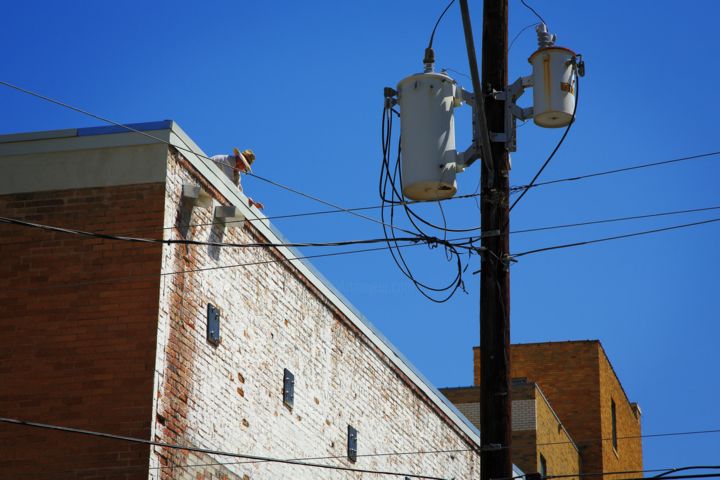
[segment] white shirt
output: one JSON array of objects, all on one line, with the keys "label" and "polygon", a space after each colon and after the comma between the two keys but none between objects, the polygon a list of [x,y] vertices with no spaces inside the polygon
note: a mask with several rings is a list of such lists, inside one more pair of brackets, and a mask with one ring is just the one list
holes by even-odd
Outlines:
[{"label": "white shirt", "polygon": [[[235,155],[215,155],[210,157],[212,161],[218,164],[227,177],[234,183],[235,175]],[[239,173],[238,171],[238,186],[240,186]]]}]

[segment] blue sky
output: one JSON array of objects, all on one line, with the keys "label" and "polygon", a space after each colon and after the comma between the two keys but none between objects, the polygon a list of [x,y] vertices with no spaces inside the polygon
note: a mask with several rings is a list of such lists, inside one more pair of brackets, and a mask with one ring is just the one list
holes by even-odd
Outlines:
[{"label": "blue sky", "polygon": [[[174,118],[208,154],[227,153],[234,146],[254,149],[258,157],[254,170],[261,175],[347,207],[378,205],[382,89],[421,69],[422,54],[434,22],[446,3],[421,0],[346,2],[138,2],[41,2],[33,0],[6,5],[0,28],[3,46],[2,79],[125,123]],[[525,257],[512,267],[512,342],[532,342],[589,339],[601,340],[631,400],[642,405],[644,434],[720,429],[717,338],[720,334],[717,272],[719,224],[708,225]],[[718,2],[537,0],[532,3],[545,18],[560,44],[584,54],[587,65],[575,127],[541,179],[552,179],[720,150],[715,116],[719,104],[716,23],[720,9]],[[462,386],[472,383],[472,346],[478,344],[478,279],[467,274],[467,290],[441,306],[429,303],[398,273],[387,252],[320,259],[314,263],[436,386]],[[720,159],[710,158],[532,190],[513,212],[512,229],[720,205],[717,193]],[[97,121],[7,89],[0,89],[0,133],[100,125]],[[720,217],[710,212],[511,236],[512,252]],[[645,468],[717,463],[720,434],[648,438],[644,442]],[[381,237],[379,226],[344,214],[277,220],[278,228],[293,241],[325,241]],[[511,185],[527,183],[563,133],[528,124],[518,130],[518,150],[512,157]],[[434,39],[438,66],[462,72],[453,76],[471,90],[458,6],[451,8]],[[268,216],[326,209],[320,205],[252,179],[244,180],[248,193],[265,204]],[[418,277],[440,282],[453,274],[441,251],[419,248],[410,255]],[[528,56],[536,49],[533,31],[527,30],[510,51],[510,79],[529,74]],[[462,228],[478,225],[479,210],[472,199],[447,202],[449,225]],[[510,0],[510,37],[536,20],[517,0]],[[470,141],[469,108],[457,111],[458,146],[462,148]],[[477,165],[458,177],[460,193],[472,193],[478,185]],[[481,2],[470,4],[478,47],[481,34]],[[437,220],[435,207],[426,207],[423,213]]]}]

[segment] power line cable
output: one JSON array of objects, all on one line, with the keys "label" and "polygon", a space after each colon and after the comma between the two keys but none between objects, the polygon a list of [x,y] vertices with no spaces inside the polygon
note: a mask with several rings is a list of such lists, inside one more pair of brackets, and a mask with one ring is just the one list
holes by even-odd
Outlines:
[{"label": "power line cable", "polygon": [[681,157],[673,159],[636,165],[582,175],[557,179],[536,183],[533,185],[524,185],[516,186],[511,188],[511,193],[516,193],[528,189],[554,184],[581,180],[589,178],[604,176],[636,170],[677,163],[707,158],[720,155],[720,151],[715,151],[689,156]]},{"label": "power line cable", "polygon": [[[201,464],[178,465],[155,467],[153,469],[168,469],[251,463],[278,462],[282,463],[337,459],[346,458],[344,456],[307,457],[284,460],[249,455],[205,450],[200,448],[154,443],[147,440],[57,426],[6,418],[0,418],[0,422],[62,431],[103,437],[113,439],[130,441],[164,447],[207,453],[244,459],[249,461],[237,462],[209,462]],[[720,469],[720,466],[711,465],[707,466],[700,466],[696,465],[676,468],[663,468],[651,469],[568,474],[547,476],[547,479],[592,476],[629,474],[633,473],[664,472],[654,478],[706,478],[703,476],[692,475],[686,476],[667,476],[668,474],[691,469]],[[455,449],[381,453],[373,454],[358,454],[358,457],[370,457],[449,453],[473,452],[477,449]],[[617,437],[619,439],[627,439],[715,433],[720,433],[720,429],[675,432]],[[538,446],[575,443],[567,441],[559,442],[539,443]],[[516,476],[512,477],[500,478],[494,480],[514,480],[524,478],[526,476]],[[391,472],[365,471],[363,473],[381,473],[391,475],[404,475]],[[583,444],[596,442],[599,440],[577,442]],[[423,476],[410,476],[414,478],[436,478]],[[612,441],[611,437],[599,441]],[[324,466],[320,468],[336,468],[332,466]]]},{"label": "power line cable", "polygon": [[161,272],[158,274],[146,274],[117,277],[104,276],[100,279],[71,283],[64,282],[56,285],[42,286],[43,290],[54,288],[74,288],[105,283],[111,283],[117,281],[132,281],[144,278],[157,278],[157,276],[164,276],[177,275],[233,268],[242,268],[246,267],[270,264],[279,264],[290,263],[296,260],[301,260],[340,256],[361,253],[383,251],[393,248],[403,248],[414,247],[424,245],[423,243],[414,243],[391,247],[387,246],[320,254],[300,256],[271,260],[263,260],[252,262],[240,263],[193,269]]},{"label": "power line cable", "polygon": [[396,229],[407,234],[414,234],[409,230],[404,229],[394,226],[385,224],[379,220],[353,211],[324,200],[309,194],[300,191],[294,188],[281,184],[280,183],[257,175],[251,172],[247,172],[248,175],[275,186],[286,190],[301,196],[341,211],[372,222],[391,228]]},{"label": "power line cable", "polygon": [[[125,241],[139,243],[197,245],[206,246],[251,248],[258,247],[316,247],[339,246],[380,243],[388,243],[387,237],[380,239],[374,239],[343,242],[321,243],[289,243],[283,244],[261,243],[233,243],[207,242],[192,240],[169,240],[119,236],[50,226],[4,217],[0,217],[0,222],[32,228],[37,228],[43,230],[110,240]],[[473,239],[462,243],[455,243],[440,239],[431,238],[423,239],[417,237],[395,238],[394,243],[395,250],[399,252],[398,242],[424,242],[431,246],[436,245],[442,245],[449,249],[457,259],[458,279],[462,274],[462,267],[459,254],[456,249],[465,249],[469,251],[479,251],[479,247],[473,246]],[[197,271],[215,270],[219,267],[209,267],[205,269],[198,269]],[[460,280],[456,280],[455,290],[460,287]]]},{"label": "power line cable", "polygon": [[[131,127],[73,106],[69,104],[49,97],[13,84],[0,80],[0,84],[21,92],[77,112],[141,135],[179,150],[188,152],[200,158],[216,163],[216,161],[209,157],[199,153],[190,148],[172,144],[168,141]],[[247,172],[248,175],[270,184],[338,210],[379,224],[379,221],[370,217],[349,210],[335,204],[274,181],[251,172]],[[217,173],[211,169],[211,171],[217,178]],[[413,232],[405,231],[405,233],[411,234]]]},{"label": "power line cable", "polygon": [[708,207],[662,212],[647,214],[612,218],[573,223],[522,229],[511,231],[510,234],[515,234],[528,233],[568,228],[618,222],[668,216],[717,210],[720,209],[720,205]]},{"label": "power line cable", "polygon": [[[330,214],[344,213],[344,211],[335,209],[331,210],[325,210],[295,213],[252,218],[246,218],[242,220],[235,220],[211,222],[192,223],[160,227],[161,230],[183,229],[197,227],[224,225],[241,224],[245,222],[253,223],[258,222],[262,223],[271,220],[300,218]],[[460,195],[447,199],[436,201],[407,201],[408,204],[430,204],[448,200],[463,199],[478,197],[479,194],[474,193],[470,194]],[[147,228],[127,230],[122,231],[122,235],[136,234],[148,232],[154,232],[159,229],[155,227],[147,227]],[[383,208],[382,204],[373,206],[347,208],[350,211],[375,210]],[[0,243],[0,247],[8,245],[21,244],[26,243],[26,240],[21,242]],[[127,223],[123,221],[106,221],[103,223]],[[102,228],[96,232],[105,232]]]},{"label": "power line cable", "polygon": [[445,8],[437,20],[432,31],[427,48],[432,48],[435,33],[436,33],[437,28],[439,25],[444,16],[456,0],[451,0],[447,6]]},{"label": "power line cable", "polygon": [[[592,477],[610,475],[623,475],[643,473],[665,472],[670,469],[642,469],[640,470],[610,471],[606,472],[580,472],[572,474],[548,475],[545,478],[549,480],[552,479],[566,478],[585,477]],[[523,476],[513,477],[516,478],[525,478],[524,474]]]},{"label": "power line cable", "polygon": [[720,466],[705,466],[695,465],[693,466],[688,466],[677,468],[652,469],[634,470],[619,471],[599,472],[592,472],[572,474],[554,475],[548,475],[544,478],[551,479],[581,477],[589,477],[609,475],[636,474],[637,473],[646,473],[663,472],[650,478],[662,478],[670,474],[681,471],[698,469],[707,470],[720,469]]},{"label": "power line cable", "polygon": [[[535,227],[510,231],[511,235],[530,233],[595,225],[661,217],[720,210],[720,206],[711,206],[698,208],[668,211],[628,216],[617,217],[579,222]],[[164,230],[179,228],[209,226],[221,224],[221,222],[206,222],[208,223],[186,224],[178,226],[163,227]],[[0,247],[28,244],[28,240],[22,240],[24,241],[0,243]],[[125,233],[133,233],[153,231],[159,230],[153,226],[148,228]],[[462,237],[455,240],[467,240],[476,237]],[[379,249],[371,249],[370,251],[383,250],[387,249],[387,246]],[[349,253],[354,253],[357,251],[351,251],[347,252],[340,252],[340,254]],[[325,211],[329,213],[337,213],[337,211]],[[360,250],[356,252],[368,251],[369,250]],[[316,256],[312,256],[308,258],[313,258]]]},{"label": "power line cable", "polygon": [[[611,475],[615,475],[662,472],[661,474],[647,478],[662,478],[669,474],[680,471],[696,469],[711,470],[720,469],[720,466],[705,466],[695,465],[693,466],[689,466],[677,468],[659,468],[634,470],[612,471],[588,472],[580,472],[567,474],[551,475],[547,475],[542,478],[549,479],[547,480],[554,479],[565,478],[588,477]],[[511,480],[524,479],[529,475],[519,475],[511,477],[497,478],[492,480]]]},{"label": "power line cable", "polygon": [[534,14],[542,23],[547,25],[547,24],[541,15],[532,7],[528,4],[527,4],[525,0],[520,0],[522,4]]},{"label": "power line cable", "polygon": [[[190,469],[207,467],[239,465],[251,465],[268,462],[256,460],[245,460],[241,461],[221,462],[208,462],[192,464],[182,464],[164,465],[153,467],[147,467],[146,465],[96,467],[92,470],[110,470],[117,471],[141,469],[158,470]],[[446,454],[476,452],[476,449],[462,448],[464,449],[426,450],[422,451],[392,452],[369,454],[357,454],[357,458],[368,458],[398,456],[434,454]],[[336,455],[334,456],[310,457],[303,457],[291,459],[298,461],[337,460],[347,459],[347,455]],[[67,470],[63,473],[70,473],[74,471]]]},{"label": "power line cable", "polygon": [[290,465],[360,473],[395,476],[434,480],[447,480],[442,477],[398,472],[373,470],[306,462],[292,459],[284,459],[248,454],[228,452],[198,447],[185,446],[133,437],[112,434],[88,430],[41,423],[9,418],[0,417],[0,422],[4,423],[62,432],[79,434],[93,437],[166,448],[236,458],[241,458],[264,462],[286,464]]},{"label": "power line cable", "polygon": [[[720,155],[720,151],[715,151],[662,161],[642,164],[587,174],[540,182],[530,185],[523,185],[511,187],[511,193],[517,193],[524,190],[554,184],[581,180],[596,177],[676,163],[706,158]],[[191,149],[176,145],[147,133],[73,106],[38,93],[1,80],[0,84],[16,90],[86,115],[104,122],[109,123],[132,132],[140,134],[153,140],[193,154],[201,158],[214,162],[214,160]],[[350,209],[342,208],[312,197],[310,198],[332,207],[333,210],[266,217],[266,219],[281,218],[290,218],[308,215],[317,215],[343,212],[378,209],[383,206],[361,207]],[[443,201],[481,196],[479,194],[469,194],[438,200]],[[429,203],[422,201],[408,201],[407,204],[422,203]],[[377,219],[367,218],[361,215],[360,218],[377,222]],[[278,183],[277,186],[286,189],[290,188]],[[256,178],[264,180],[264,178],[251,174]],[[261,219],[247,219],[251,221],[256,221]],[[294,190],[289,190],[295,193],[299,193]]]},{"label": "power line cable", "polygon": [[707,470],[720,469],[720,465],[704,465],[706,466],[698,465],[694,465],[692,466],[688,466],[676,468],[668,469],[668,471],[655,476],[652,478],[670,478],[666,476],[681,471],[694,470],[698,469]]},{"label": "power line cable", "polygon": [[165,272],[160,273],[161,276],[210,271],[223,269],[244,267],[268,264],[289,262],[295,260],[311,259],[361,253],[383,251],[395,248],[402,248],[418,246],[422,245],[422,243],[400,245],[397,247],[390,247],[386,246],[346,251],[295,257],[287,259],[261,261],[237,264],[226,265],[188,270]]},{"label": "power line cable", "polygon": [[[393,168],[390,164],[393,120],[393,114],[390,103],[386,102],[382,111],[381,131],[382,160],[378,188],[378,192],[383,207],[389,206],[389,225],[395,225],[395,207],[400,206],[417,234],[421,236],[427,235],[415,220],[441,231],[445,237],[447,232],[464,231],[466,230],[448,229],[447,225],[441,226],[434,225],[415,213],[404,201],[404,196],[401,192],[402,184],[402,174],[400,166],[400,159],[402,148],[402,142],[398,140],[397,149],[397,157]],[[459,288],[463,288],[462,274],[467,267],[463,268],[462,262],[456,249],[451,245],[445,244],[448,261],[456,260],[456,272],[454,278],[449,282],[438,287],[420,281],[415,277],[407,260],[399,249],[390,249],[391,256],[396,265],[403,275],[410,280],[417,290],[426,298],[436,303],[442,303],[448,301]],[[398,246],[398,240],[394,231],[382,228],[389,247]],[[381,220],[385,224],[385,208],[381,208]],[[467,229],[472,232],[477,229]]]},{"label": "power line cable", "polygon": [[[570,121],[565,130],[558,143],[532,179],[529,184],[527,184],[520,194],[509,207],[509,211],[512,211],[515,206],[516,206],[532,187],[553,158],[565,140],[573,125],[576,117],[576,114],[579,101],[579,77],[580,77],[575,66],[572,67],[575,74],[575,100],[573,110]],[[504,231],[507,227],[506,225],[503,229]]]},{"label": "power line cable", "polygon": [[528,25],[523,28],[515,35],[510,43],[508,48],[508,52],[512,49],[513,45],[516,41],[522,34],[523,33],[530,28],[539,25],[539,23],[535,22]]},{"label": "power line cable", "polygon": [[[687,479],[710,478],[715,478],[720,477],[720,473],[710,473],[708,474],[702,474],[682,475],[666,476],[661,478],[668,479],[678,480],[681,479]],[[647,480],[647,478],[640,477],[638,478],[627,478],[613,479],[616,480]]]},{"label": "power line cable", "polygon": [[[315,247],[329,247],[386,243],[386,238],[367,239],[332,242],[277,243],[230,243],[180,239],[162,239],[122,236],[47,225],[0,216],[0,222],[19,226],[55,232],[109,240],[139,243],[172,244],[203,246],[246,248]],[[449,241],[434,237],[423,238],[418,236],[396,238],[401,242],[425,242],[432,244],[450,245]],[[459,248],[468,248],[462,245],[453,245]]]},{"label": "power line cable", "polygon": [[[113,439],[129,441],[157,446],[214,454],[262,462],[297,462],[305,460],[315,460],[341,458],[346,457],[309,457],[297,459],[284,460],[241,454],[213,451],[191,447],[185,447],[177,445],[162,444],[147,440],[71,428],[0,417],[0,423],[4,423],[90,435]],[[670,470],[670,473],[690,469],[720,469],[720,466],[690,466],[670,469],[650,469],[638,471],[603,472],[599,474],[590,473],[586,474],[581,473],[575,474],[549,476],[548,478],[557,478],[583,476],[649,472]],[[625,439],[645,438],[720,433],[720,429],[711,429],[707,430],[672,432],[617,437],[618,440]],[[397,452],[374,454],[359,454],[358,457],[367,457],[424,454],[465,452],[475,451],[475,449],[450,449],[446,450],[440,450],[405,452]],[[543,446],[575,443],[571,441],[540,443],[536,446]],[[576,443],[582,444],[614,440],[611,438],[581,441]],[[414,476],[414,478],[433,478],[435,477]],[[507,480],[524,477],[523,476],[506,478]],[[401,475],[403,474],[387,473],[393,475]],[[509,448],[504,445],[498,448]],[[330,465],[325,468],[335,468]],[[669,478],[662,475],[657,477]],[[208,466],[217,464],[209,463]],[[371,473],[381,473],[375,471]]]},{"label": "power line cable", "polygon": [[[709,429],[705,430],[688,431],[672,432],[668,432],[653,434],[646,434],[622,436],[615,437],[618,440],[652,438],[693,435],[710,434],[720,433],[720,429]],[[563,441],[538,443],[537,446],[546,446],[568,444],[573,443],[579,445],[591,444],[615,440],[611,437],[606,438],[596,439],[588,439],[576,441]]]},{"label": "power line cable", "polygon": [[517,258],[528,255],[543,252],[593,244],[651,234],[679,229],[713,223],[720,222],[720,217],[712,219],[684,224],[667,227],[620,235],[605,237],[592,240],[583,241],[557,245],[535,249],[511,255],[511,257]]}]

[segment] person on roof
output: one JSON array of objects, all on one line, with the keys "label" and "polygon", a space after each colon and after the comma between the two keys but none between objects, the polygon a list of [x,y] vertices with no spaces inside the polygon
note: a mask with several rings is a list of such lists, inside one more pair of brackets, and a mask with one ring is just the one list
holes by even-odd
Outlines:
[{"label": "person on roof", "polygon": [[[240,152],[237,148],[233,148],[233,155],[217,155],[210,157],[212,161],[218,164],[229,178],[232,178],[236,186],[243,192],[240,176],[240,172],[248,173],[252,171],[251,166],[255,159],[255,155],[253,151],[249,149]],[[265,208],[262,203],[254,201],[251,197],[247,197],[249,206],[254,206],[259,209]]]}]

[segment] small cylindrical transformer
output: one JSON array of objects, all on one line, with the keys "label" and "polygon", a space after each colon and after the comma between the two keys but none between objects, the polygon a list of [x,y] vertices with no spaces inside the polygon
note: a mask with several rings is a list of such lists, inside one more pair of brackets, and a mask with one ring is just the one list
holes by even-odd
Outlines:
[{"label": "small cylindrical transformer", "polygon": [[532,54],[529,59],[532,69],[534,121],[540,127],[555,128],[567,126],[572,120],[576,99],[576,83],[575,61],[576,53],[569,49],[562,47],[551,46],[545,48],[541,48]]},{"label": "small cylindrical transformer", "polygon": [[402,192],[405,197],[412,200],[435,200],[451,198],[457,191],[457,186],[455,181],[457,156],[455,141],[454,120],[453,111],[456,104],[457,84],[451,77],[441,73],[430,72],[410,76],[400,81],[397,88],[401,119],[401,140],[402,160],[401,164],[402,184]]}]

